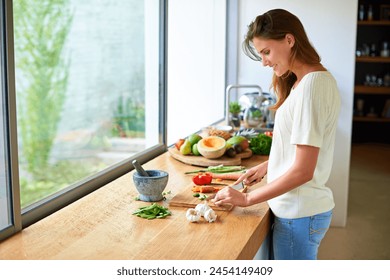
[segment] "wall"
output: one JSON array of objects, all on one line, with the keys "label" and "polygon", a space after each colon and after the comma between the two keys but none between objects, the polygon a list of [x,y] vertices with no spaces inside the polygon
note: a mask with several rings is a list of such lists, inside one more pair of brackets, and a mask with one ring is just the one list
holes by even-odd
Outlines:
[{"label": "wall", "polygon": [[167,139],[168,145],[175,143],[179,138],[183,138],[200,129],[224,118],[225,65],[225,53],[226,45],[225,41],[226,21],[226,0],[170,0],[168,4],[168,110],[168,132]]},{"label": "wall", "polygon": [[246,32],[247,25],[258,15],[275,8],[284,8],[298,16],[301,20],[311,41],[321,56],[323,64],[334,76],[338,84],[342,101],[342,108],[338,124],[336,139],[335,155],[332,173],[328,185],[333,191],[336,204],[332,226],[345,226],[347,219],[347,212],[349,177],[353,104],[354,68],[356,34],[357,0],[347,0],[343,1],[335,0],[322,1],[318,0],[309,1],[289,0],[268,1],[262,0],[247,0],[238,2],[238,50],[237,83],[242,84],[259,84],[265,92],[269,92],[272,75],[272,68],[262,67],[261,63],[252,61],[241,52],[241,42]]}]

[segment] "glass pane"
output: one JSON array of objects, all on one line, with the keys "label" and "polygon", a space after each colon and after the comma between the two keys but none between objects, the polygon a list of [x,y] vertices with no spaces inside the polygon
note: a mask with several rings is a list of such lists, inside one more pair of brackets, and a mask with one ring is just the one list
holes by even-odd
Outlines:
[{"label": "glass pane", "polygon": [[225,54],[226,44],[225,40],[226,34],[226,0],[171,0],[168,6],[168,121],[168,145],[176,142],[179,138],[183,138],[200,129],[224,118],[225,74]]},{"label": "glass pane", "polygon": [[120,1],[106,0],[102,1],[50,0],[31,1],[27,0],[14,0],[14,28],[19,155],[21,198],[22,208],[78,181],[121,161],[158,143],[158,108],[159,0],[144,1],[134,0]]},{"label": "glass pane", "polygon": [[[7,172],[8,168],[6,165],[8,163],[6,151],[6,140],[5,123],[6,119],[5,114],[5,103],[3,83],[3,74],[4,64],[2,60],[2,56],[0,53],[0,231],[10,225],[11,225],[10,216],[10,204],[9,187],[7,178],[8,178]],[[2,39],[1,40],[1,46],[3,46]],[[4,32],[1,29],[0,32]],[[1,52],[4,51],[0,49]],[[3,38],[3,36],[0,37]]]}]

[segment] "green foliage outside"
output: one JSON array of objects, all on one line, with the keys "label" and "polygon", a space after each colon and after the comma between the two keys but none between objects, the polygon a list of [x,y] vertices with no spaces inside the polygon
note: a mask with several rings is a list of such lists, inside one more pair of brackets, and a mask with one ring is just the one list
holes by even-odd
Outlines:
[{"label": "green foliage outside", "polygon": [[140,103],[136,101],[132,98],[128,97],[129,98],[120,98],[118,101],[116,110],[114,114],[114,123],[112,131],[112,136],[123,137],[144,137],[145,125],[145,109],[144,102]]},{"label": "green foliage outside", "polygon": [[[53,142],[57,132],[57,127],[60,120],[62,108],[65,101],[70,61],[64,58],[63,52],[72,22],[73,16],[70,10],[70,0],[65,0],[13,0],[14,22],[15,62],[16,66],[16,85],[17,107],[19,148],[20,168],[28,172],[20,180],[22,207],[52,193],[68,184],[68,177],[73,175],[75,169],[61,163],[51,168],[48,162]],[[77,169],[78,173],[84,169]]]},{"label": "green foliage outside", "polygon": [[15,0],[13,5],[14,11],[14,24],[15,58],[17,73],[16,77],[20,79],[17,82],[18,118],[18,133],[21,144],[20,154],[29,173],[36,178],[48,167],[48,160],[56,132],[65,98],[68,77],[69,61],[64,59],[63,51],[73,18],[70,8],[70,0]]}]

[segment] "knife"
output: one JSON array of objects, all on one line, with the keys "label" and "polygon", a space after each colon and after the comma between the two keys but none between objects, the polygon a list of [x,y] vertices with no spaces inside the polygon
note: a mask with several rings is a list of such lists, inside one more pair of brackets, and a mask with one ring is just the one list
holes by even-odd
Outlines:
[{"label": "knife", "polygon": [[239,191],[244,191],[242,190],[246,189],[243,184],[243,182],[241,182],[235,185],[229,186],[232,188]]}]

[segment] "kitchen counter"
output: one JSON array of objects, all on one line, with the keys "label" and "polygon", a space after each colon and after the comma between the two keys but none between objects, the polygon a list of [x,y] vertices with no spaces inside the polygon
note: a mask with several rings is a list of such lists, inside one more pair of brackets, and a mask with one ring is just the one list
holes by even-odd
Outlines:
[{"label": "kitchen counter", "polygon": [[[146,220],[131,214],[137,209],[151,203],[134,200],[138,194],[133,184],[132,176],[134,171],[128,173],[86,196],[32,225],[20,232],[0,243],[0,259],[87,259],[91,260],[102,259],[135,259],[139,260],[152,259],[216,260],[241,259],[252,259],[255,255],[270,230],[271,213],[266,202],[246,208],[235,207],[230,211],[217,211],[217,222],[209,223],[202,219],[199,223],[188,223],[185,215],[187,208],[169,206],[169,200],[178,192],[191,184],[191,176],[183,173],[200,168],[184,164],[174,159],[167,152],[143,165],[144,169],[158,169],[167,171],[169,175],[169,180],[165,191],[171,191],[164,201],[159,202],[171,210],[172,215],[164,219]],[[243,160],[242,165],[250,167],[268,158],[254,155],[249,159]],[[261,186],[263,182],[256,186],[250,187],[248,191]]]}]

